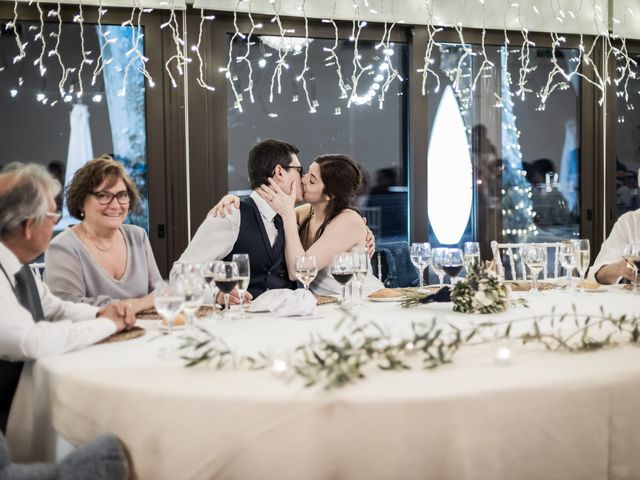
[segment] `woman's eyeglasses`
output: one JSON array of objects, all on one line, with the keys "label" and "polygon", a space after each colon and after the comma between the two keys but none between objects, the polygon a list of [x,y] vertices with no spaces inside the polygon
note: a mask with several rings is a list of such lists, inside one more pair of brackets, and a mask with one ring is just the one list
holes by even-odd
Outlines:
[{"label": "woman's eyeglasses", "polygon": [[99,204],[104,205],[109,205],[113,201],[114,197],[120,205],[127,205],[130,201],[130,197],[128,191],[125,190],[115,193],[105,191],[95,192],[90,193],[95,196]]}]

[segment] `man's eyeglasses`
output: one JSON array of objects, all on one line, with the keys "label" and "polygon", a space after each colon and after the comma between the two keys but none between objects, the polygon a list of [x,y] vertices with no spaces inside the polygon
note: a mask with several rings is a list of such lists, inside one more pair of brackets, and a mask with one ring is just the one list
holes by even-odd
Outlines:
[{"label": "man's eyeglasses", "polygon": [[289,169],[297,169],[301,177],[302,176],[304,175],[304,167],[302,166],[286,166],[282,168]]},{"label": "man's eyeglasses", "polygon": [[62,218],[62,213],[60,212],[45,212],[44,215],[45,216],[51,220],[54,225],[58,224]]},{"label": "man's eyeglasses", "polygon": [[128,191],[124,190],[114,194],[110,192],[105,191],[95,192],[90,193],[95,196],[97,200],[100,205],[109,205],[113,201],[114,197],[120,205],[126,205],[130,203],[130,199]]}]

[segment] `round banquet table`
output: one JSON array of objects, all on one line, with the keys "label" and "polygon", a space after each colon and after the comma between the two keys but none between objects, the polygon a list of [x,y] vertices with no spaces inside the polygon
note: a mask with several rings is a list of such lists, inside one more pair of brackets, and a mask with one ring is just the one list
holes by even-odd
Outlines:
[{"label": "round banquet table", "polygon": [[[431,371],[418,368],[400,372],[386,372],[372,367],[361,382],[338,389],[306,388],[301,380],[286,382],[268,370],[256,371],[184,367],[184,361],[160,359],[159,352],[168,340],[159,332],[159,321],[141,321],[147,332],[144,337],[120,343],[97,345],[81,351],[38,361],[34,367],[35,418],[40,434],[35,445],[44,457],[53,455],[56,437],[78,446],[104,432],[116,433],[130,451],[136,476],[141,479],[425,479],[640,479],[640,348],[628,345],[596,352],[579,354],[547,352],[538,346],[511,345],[515,356],[509,366],[494,362],[495,343],[462,349],[451,364]],[[452,312],[452,304],[431,304],[405,310],[396,303],[377,303],[359,311],[361,318],[374,320],[398,336],[408,333],[412,321],[449,323],[462,328],[488,320],[506,324],[511,320],[556,312],[599,312],[600,308],[613,315],[640,315],[640,296],[614,288],[606,291],[581,295],[549,290],[538,296],[524,294],[530,307],[517,306],[498,315],[468,315]],[[334,305],[317,307],[317,319],[280,318],[267,314],[253,314],[243,321],[203,323],[241,354],[290,351],[314,333],[335,335],[334,325],[343,313]]]}]

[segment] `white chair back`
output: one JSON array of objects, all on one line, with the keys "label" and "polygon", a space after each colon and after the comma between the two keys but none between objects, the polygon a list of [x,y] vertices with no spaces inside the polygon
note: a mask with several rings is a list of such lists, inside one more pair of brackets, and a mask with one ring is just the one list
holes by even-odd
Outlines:
[{"label": "white chair back", "polygon": [[45,263],[30,263],[29,266],[33,274],[37,279],[42,280],[42,271],[43,273],[45,267]]},{"label": "white chair back", "polygon": [[[506,280],[526,280],[528,275],[528,270],[522,257],[521,250],[528,243],[500,243],[496,241],[491,241],[491,248],[498,273],[503,275]],[[561,268],[559,252],[562,242],[534,242],[540,245],[544,245],[547,249],[547,267],[543,271],[543,279],[552,278],[558,278],[561,274]]]}]

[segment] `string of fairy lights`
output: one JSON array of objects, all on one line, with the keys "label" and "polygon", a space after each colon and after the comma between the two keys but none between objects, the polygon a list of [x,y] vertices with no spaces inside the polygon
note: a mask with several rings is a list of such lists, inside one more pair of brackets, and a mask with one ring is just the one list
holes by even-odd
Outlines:
[{"label": "string of fairy lights", "polygon": [[[578,56],[571,58],[572,65],[562,66],[556,53],[568,42],[560,27],[569,19],[579,25],[583,9],[591,8],[596,26],[605,23],[604,12],[596,0],[581,0],[574,11],[562,6],[560,0],[550,0],[551,16],[560,28],[549,33],[551,44],[551,69],[544,84],[536,88],[530,78],[535,68],[530,53],[536,46],[526,25],[524,14],[540,16],[540,10],[535,4],[505,0],[506,4],[504,27],[504,43],[508,63],[510,54],[517,57],[520,66],[515,80],[508,75],[515,96],[522,101],[533,93],[539,100],[539,110],[544,110],[550,97],[556,92],[568,89],[573,76],[585,80],[598,91],[600,104],[604,102],[607,86],[613,84],[629,110],[635,108],[630,100],[631,81],[636,78],[638,64],[629,51],[624,36],[602,28],[588,40],[579,32]],[[255,64],[250,55],[252,49],[263,36],[258,34],[263,25],[254,21],[251,0],[237,0],[233,13],[234,32],[230,39],[227,63],[216,69],[226,76],[234,99],[233,106],[241,112],[244,101],[254,102],[255,68],[264,69],[273,64],[268,98],[271,104],[282,93],[283,73],[291,68],[290,55],[304,55],[301,70],[292,74],[303,92],[309,113],[315,113],[320,107],[317,96],[310,87],[314,80],[309,61],[311,42],[306,0],[300,0],[298,11],[304,22],[303,33],[287,26],[280,13],[281,0],[268,0],[274,10],[270,22],[277,27],[279,42],[274,42],[277,51],[272,63],[265,54]],[[94,64],[90,80],[93,87],[113,59],[108,54],[109,46],[118,41],[102,23],[107,10],[100,0],[97,9],[97,30],[101,45],[96,53],[85,48],[85,11],[90,7],[79,1],[73,21],[80,26],[81,59],[78,65],[66,65],[60,50],[63,33],[60,2],[47,12],[39,0],[34,2],[39,20],[28,29],[37,32],[32,41],[26,41],[19,28],[19,0],[13,0],[13,19],[4,24],[4,29],[11,32],[15,40],[14,64],[24,61],[33,52],[33,64],[42,78],[48,73],[48,58],[56,58],[59,68],[58,99],[64,101],[70,94],[81,99],[85,89],[83,71]],[[465,40],[465,27],[458,17],[452,25],[447,25],[434,15],[436,2],[450,0],[425,0],[427,37],[423,67],[416,72],[421,74],[422,93],[426,95],[430,78],[436,93],[440,90],[443,74],[448,78],[463,108],[468,108],[477,85],[481,78],[496,67],[489,57],[486,44],[485,0],[459,0],[459,12],[478,7],[482,21],[481,43],[478,49]],[[385,3],[381,0],[379,9],[374,9],[367,0],[343,0],[352,4],[353,14],[349,39],[352,49],[350,77],[344,77],[346,59],[338,55],[340,36],[334,17],[338,0],[334,0],[332,16],[320,22],[331,24],[334,30],[334,47],[326,47],[325,67],[335,69],[339,99],[344,100],[348,109],[376,102],[383,109],[385,96],[394,82],[405,82],[393,62],[392,30],[405,20],[381,21],[384,33],[374,48],[378,53],[371,62],[365,61],[361,52],[361,35],[369,23],[361,18],[361,11],[366,9],[368,16],[384,13]],[[178,20],[175,0],[168,0],[169,19],[159,27],[169,29],[173,48],[163,67],[173,88],[177,87],[188,66],[195,58],[197,69],[196,80],[199,86],[213,92],[212,80],[206,78],[207,66],[202,54],[205,23],[216,19],[201,7],[197,42],[186,48],[185,33]],[[121,26],[130,28],[132,48],[127,51],[120,95],[126,95],[126,79],[132,69],[144,75],[150,88],[156,84],[146,67],[148,60],[143,51],[143,16],[153,11],[140,5],[140,0],[132,0],[131,15]],[[444,49],[437,37],[447,26],[456,32],[461,50],[457,63],[439,72],[434,66],[435,56]],[[507,26],[507,14],[515,15],[521,38],[517,46],[512,44]],[[628,20],[636,15],[632,7],[625,3],[622,18],[611,17],[611,22],[623,30]],[[605,64],[612,56],[618,62],[615,71],[607,72]],[[46,36],[45,25],[57,19],[58,29]],[[248,18],[249,31],[242,31],[238,19],[242,15]],[[14,98],[21,92],[22,78],[9,91]],[[597,62],[597,46],[604,44],[604,61]],[[496,107],[502,108],[506,99],[496,92]],[[462,81],[471,68],[475,69],[471,83]],[[239,55],[233,54],[241,42],[245,51]],[[393,13],[393,0],[386,1]],[[589,66],[590,74],[582,73],[585,66]],[[361,85],[365,79],[371,79],[366,86]],[[341,109],[336,107],[335,114],[341,114]],[[249,6],[241,13],[240,6]],[[240,70],[245,77],[239,78]]]}]

